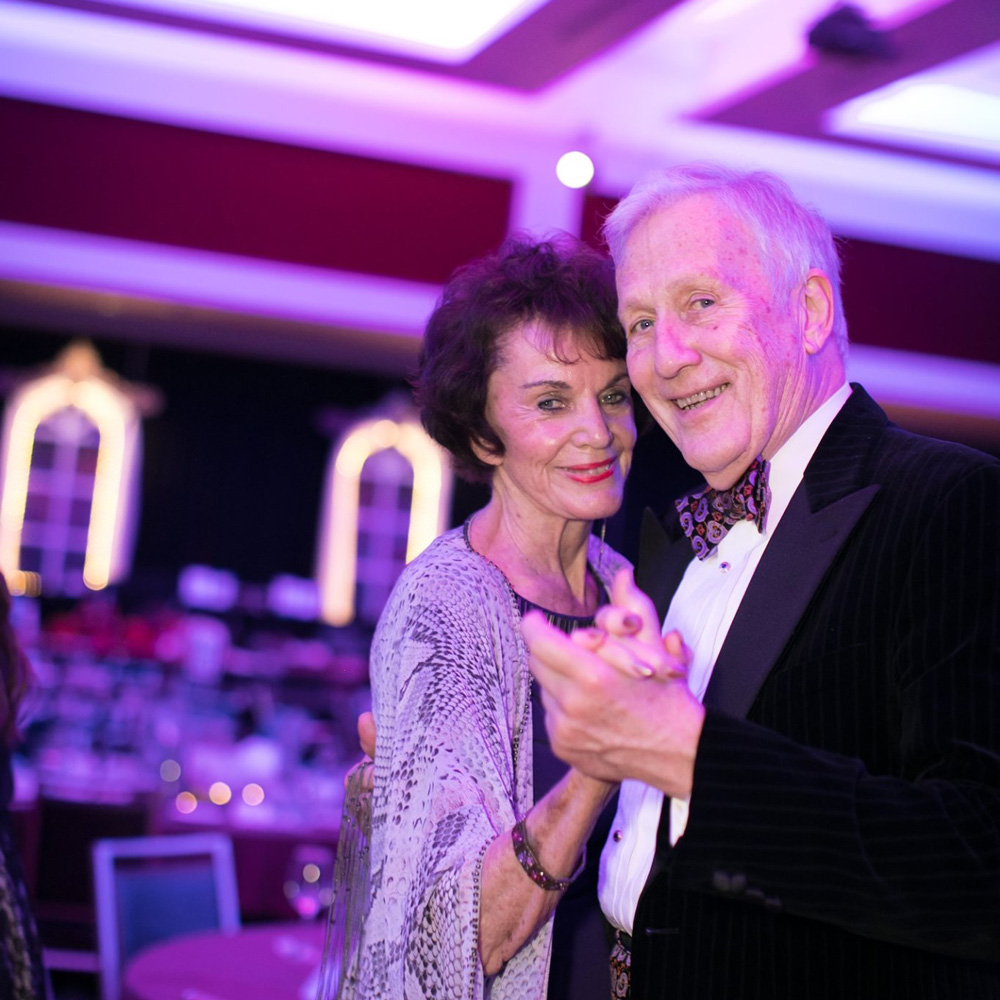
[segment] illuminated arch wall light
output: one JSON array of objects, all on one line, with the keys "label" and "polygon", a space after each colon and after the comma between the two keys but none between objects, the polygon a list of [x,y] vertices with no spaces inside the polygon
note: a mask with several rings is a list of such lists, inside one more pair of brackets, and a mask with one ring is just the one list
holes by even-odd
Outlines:
[{"label": "illuminated arch wall light", "polygon": [[82,411],[98,430],[99,440],[83,571],[84,585],[97,591],[120,579],[128,572],[132,534],[132,513],[135,476],[141,456],[140,414],[131,399],[102,375],[99,360],[90,345],[73,345],[63,354],[56,371],[25,384],[8,398],[3,428],[2,489],[0,496],[0,567],[13,594],[38,593],[42,581],[21,568],[21,546],[29,484],[32,454],[39,425],[63,408],[74,407]]},{"label": "illuminated arch wall light", "polygon": [[347,625],[354,619],[361,476],[365,463],[372,455],[390,448],[400,453],[413,468],[413,484],[405,558],[408,563],[446,528],[453,481],[447,455],[426,433],[417,421],[380,418],[362,422],[353,426],[332,452],[327,471],[317,573],[322,619],[333,626]]}]

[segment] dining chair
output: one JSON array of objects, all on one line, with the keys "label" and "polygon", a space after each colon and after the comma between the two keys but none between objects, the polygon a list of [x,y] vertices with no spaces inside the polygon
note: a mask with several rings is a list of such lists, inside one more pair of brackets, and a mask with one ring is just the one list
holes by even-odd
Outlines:
[{"label": "dining chair", "polygon": [[207,930],[237,931],[241,922],[233,847],[229,836],[220,832],[102,839],[94,843],[92,851],[101,995],[101,1000],[120,1000],[122,970],[128,961],[145,946],[181,934]]}]

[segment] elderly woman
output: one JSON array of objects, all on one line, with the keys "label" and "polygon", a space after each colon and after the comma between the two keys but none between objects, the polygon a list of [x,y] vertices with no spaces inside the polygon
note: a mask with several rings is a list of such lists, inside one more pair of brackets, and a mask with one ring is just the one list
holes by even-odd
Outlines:
[{"label": "elderly woman", "polygon": [[[592,935],[561,932],[562,906],[555,919],[557,939],[573,950],[552,956],[553,911],[584,867],[596,868],[603,832],[588,857],[585,846],[615,789],[560,764],[548,750],[540,704],[534,695],[519,623],[526,610],[536,607],[566,631],[589,625],[623,559],[592,534],[592,525],[618,511],[636,437],[611,267],[605,258],[568,236],[536,244],[518,239],[455,273],[427,327],[416,389],[424,426],[452,455],[460,475],[491,485],[490,501],[461,527],[443,535],[403,571],[380,621],[371,652],[373,707],[378,733],[371,830],[372,896],[357,973],[346,995],[393,1000],[429,997],[534,999],[548,996],[608,997],[607,949],[594,903],[594,877],[582,895]],[[603,972],[570,986],[588,956]]]}]

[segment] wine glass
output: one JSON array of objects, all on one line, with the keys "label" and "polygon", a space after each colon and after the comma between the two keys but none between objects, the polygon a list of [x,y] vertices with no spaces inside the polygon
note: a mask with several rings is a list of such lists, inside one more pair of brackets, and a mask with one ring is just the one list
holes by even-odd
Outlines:
[{"label": "wine glass", "polygon": [[290,904],[302,920],[312,920],[332,902],[332,880],[334,864],[334,853],[328,846],[314,844],[301,844],[294,847],[287,862],[283,890]]}]

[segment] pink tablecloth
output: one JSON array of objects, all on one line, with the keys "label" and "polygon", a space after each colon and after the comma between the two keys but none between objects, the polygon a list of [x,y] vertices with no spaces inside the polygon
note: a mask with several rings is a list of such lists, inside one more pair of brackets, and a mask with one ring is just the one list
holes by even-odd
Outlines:
[{"label": "pink tablecloth", "polygon": [[288,923],[252,926],[233,934],[214,932],[183,936],[149,948],[137,956],[126,969],[123,981],[122,1000],[309,1000],[305,987],[318,968],[322,952],[324,924],[322,920],[315,923]]}]

